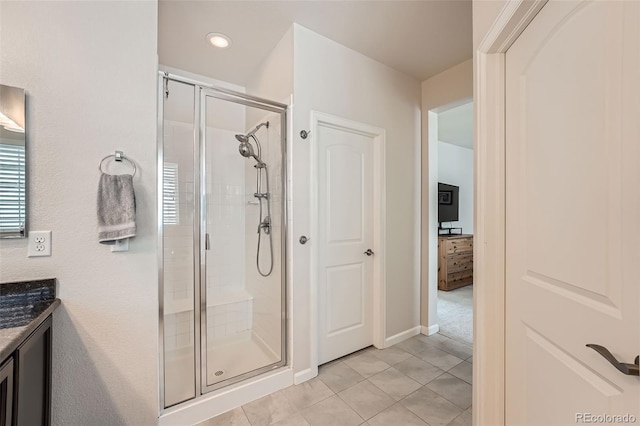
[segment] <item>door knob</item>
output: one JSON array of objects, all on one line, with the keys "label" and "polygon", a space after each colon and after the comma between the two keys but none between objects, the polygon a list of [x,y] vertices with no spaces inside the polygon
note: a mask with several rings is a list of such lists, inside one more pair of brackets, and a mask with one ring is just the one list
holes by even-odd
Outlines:
[{"label": "door knob", "polygon": [[625,375],[638,376],[640,375],[640,356],[637,356],[634,361],[634,364],[624,363],[619,362],[611,353],[608,349],[600,345],[594,344],[587,344],[586,346],[593,349],[601,355],[608,361],[617,369]]},{"label": "door knob", "polygon": [[305,244],[311,239],[303,235],[299,239],[300,244],[304,245]]},{"label": "door knob", "polygon": [[374,253],[371,249],[367,249],[364,253],[365,254],[368,256],[372,256]]}]

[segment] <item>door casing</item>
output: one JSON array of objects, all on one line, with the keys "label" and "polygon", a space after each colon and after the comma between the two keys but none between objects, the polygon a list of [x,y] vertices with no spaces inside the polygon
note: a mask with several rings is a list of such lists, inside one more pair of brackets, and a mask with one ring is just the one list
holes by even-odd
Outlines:
[{"label": "door casing", "polygon": [[[310,335],[310,369],[308,378],[315,377],[318,372],[318,270],[318,249],[313,243],[313,236],[318,236],[318,168],[317,144],[318,126],[325,126],[341,129],[371,137],[373,142],[373,247],[376,254],[372,257],[373,263],[372,309],[373,315],[373,340],[374,346],[380,349],[385,347],[386,322],[385,318],[386,308],[385,250],[386,212],[385,145],[385,129],[350,120],[340,117],[316,111],[311,111],[310,173],[311,217],[310,264],[311,275],[310,286],[310,292],[311,308],[309,313]],[[296,380],[296,383],[304,381],[305,380]]]},{"label": "door casing", "polygon": [[505,206],[505,78],[505,53],[548,0],[512,0],[507,2],[474,54],[474,97],[476,105],[474,113],[476,135],[474,149],[475,186],[474,261],[474,280],[476,291],[474,297],[474,323],[473,416],[473,423],[477,425],[503,425],[505,421],[505,282],[505,231],[506,227]]}]

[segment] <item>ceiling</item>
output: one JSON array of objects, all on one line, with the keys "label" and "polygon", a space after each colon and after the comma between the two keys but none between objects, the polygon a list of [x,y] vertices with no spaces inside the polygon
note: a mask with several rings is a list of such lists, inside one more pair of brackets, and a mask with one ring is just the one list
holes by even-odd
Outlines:
[{"label": "ceiling", "polygon": [[438,114],[438,141],[449,143],[467,148],[473,149],[473,101],[469,102],[447,110]]},{"label": "ceiling", "polygon": [[[201,1],[159,0],[158,51],[161,64],[244,86],[252,73],[292,25],[296,23],[417,79],[423,80],[470,58],[472,49],[471,0],[454,0],[374,1],[370,0],[298,1]],[[214,49],[205,40],[205,35],[211,32],[222,32],[232,39],[232,47],[225,49]]]}]

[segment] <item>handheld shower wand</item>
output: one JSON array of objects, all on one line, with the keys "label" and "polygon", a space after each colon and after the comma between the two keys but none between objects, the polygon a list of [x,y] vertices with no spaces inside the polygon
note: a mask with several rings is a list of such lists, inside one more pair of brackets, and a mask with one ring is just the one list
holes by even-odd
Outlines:
[{"label": "handheld shower wand", "polygon": [[[243,157],[247,158],[251,157],[255,159],[260,166],[265,165],[260,159],[260,154],[256,155],[250,142],[248,136],[244,135],[237,134],[235,135],[236,139],[240,142],[239,148],[239,152]],[[255,139],[254,135],[250,136]]]},{"label": "handheld shower wand", "polygon": [[[259,222],[257,230],[258,236],[256,258],[256,266],[259,274],[264,277],[269,276],[272,272],[274,263],[273,258],[273,243],[271,229],[271,215],[270,204],[269,181],[267,166],[261,159],[261,146],[259,141],[255,134],[262,126],[269,128],[269,121],[259,124],[247,134],[236,134],[235,137],[240,143],[239,148],[239,152],[243,157],[256,159],[257,164],[255,165],[256,171],[256,191],[253,196],[259,200]],[[269,242],[270,266],[268,272],[263,273],[260,266],[260,255],[262,235],[263,232],[269,237]],[[261,193],[262,185],[262,171],[264,168],[265,174],[266,191]],[[250,137],[255,141],[257,149],[257,155],[249,139]],[[263,200],[266,201],[266,206],[267,214],[263,218]]]}]

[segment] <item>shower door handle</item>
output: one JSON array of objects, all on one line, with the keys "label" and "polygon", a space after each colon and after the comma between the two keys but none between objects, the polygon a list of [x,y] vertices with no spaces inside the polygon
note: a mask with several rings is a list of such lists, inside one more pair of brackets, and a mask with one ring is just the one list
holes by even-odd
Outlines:
[{"label": "shower door handle", "polygon": [[205,235],[205,250],[210,250],[210,240],[209,235],[207,232]]}]

